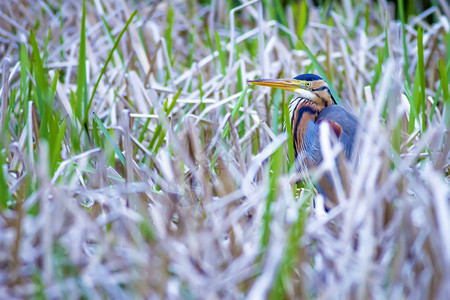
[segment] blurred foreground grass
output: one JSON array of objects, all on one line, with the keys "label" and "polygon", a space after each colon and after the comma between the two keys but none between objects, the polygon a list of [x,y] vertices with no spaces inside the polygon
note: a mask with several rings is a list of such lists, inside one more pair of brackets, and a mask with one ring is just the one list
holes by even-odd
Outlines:
[{"label": "blurred foreground grass", "polygon": [[[435,1],[435,5],[420,11],[412,1],[406,3],[342,1],[342,5],[327,1],[316,7],[308,0],[282,5],[277,1],[200,1],[87,1],[8,1],[0,4],[1,106],[0,127],[0,298],[46,298],[259,299],[264,298],[443,299],[450,294],[449,122],[450,30],[450,6],[444,1]],[[297,174],[292,162],[291,138],[284,130],[290,94],[263,88],[249,90],[246,79],[288,77],[307,72],[321,74],[334,88],[340,103],[358,115],[364,128],[358,139],[362,151],[359,163],[349,162],[346,178],[334,178],[340,204],[325,214],[321,195],[315,195],[314,183],[325,171],[335,169],[332,158],[308,174]],[[339,148],[327,149],[328,158],[338,154]]]}]

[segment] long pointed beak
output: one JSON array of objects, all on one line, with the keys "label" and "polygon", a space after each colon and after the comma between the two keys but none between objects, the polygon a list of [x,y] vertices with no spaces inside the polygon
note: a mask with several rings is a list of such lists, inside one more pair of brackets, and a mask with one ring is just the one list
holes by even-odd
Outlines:
[{"label": "long pointed beak", "polygon": [[247,82],[252,84],[265,86],[283,89],[288,90],[294,92],[299,89],[302,88],[301,81],[293,79],[257,79],[253,80],[248,80]]}]

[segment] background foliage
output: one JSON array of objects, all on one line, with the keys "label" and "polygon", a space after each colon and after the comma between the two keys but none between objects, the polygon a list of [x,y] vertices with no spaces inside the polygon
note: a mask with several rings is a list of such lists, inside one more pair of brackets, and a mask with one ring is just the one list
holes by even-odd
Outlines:
[{"label": "background foliage", "polygon": [[[0,4],[1,106],[0,127],[0,298],[147,298],[188,299],[239,298],[444,299],[450,292],[449,126],[450,8],[446,1],[431,1],[419,7],[416,2],[356,1],[204,1],[5,1]],[[360,160],[348,162],[346,174],[337,175],[333,159],[341,150],[336,146],[324,147],[325,162],[314,171],[298,174],[293,164],[287,105],[292,95],[272,89],[247,87],[247,79],[291,77],[312,71],[328,80],[339,103],[358,115],[363,128],[358,137]],[[327,212],[313,185],[326,172],[331,172],[340,204]]]}]

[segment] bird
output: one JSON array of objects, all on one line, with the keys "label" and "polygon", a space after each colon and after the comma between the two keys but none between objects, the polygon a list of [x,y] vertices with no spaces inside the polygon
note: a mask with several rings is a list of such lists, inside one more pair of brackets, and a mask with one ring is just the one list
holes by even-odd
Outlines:
[{"label": "bird", "polygon": [[354,114],[343,107],[337,104],[326,81],[321,77],[315,74],[306,73],[297,76],[292,79],[263,79],[247,80],[251,84],[283,89],[293,92],[295,95],[289,103],[289,113],[293,139],[293,146],[296,160],[297,162],[299,154],[303,161],[303,165],[308,168],[312,168],[318,165],[322,160],[322,154],[320,144],[320,132],[319,127],[322,122],[327,122],[338,140],[342,144],[346,160],[351,159],[355,153],[355,138],[359,125],[358,119]]}]

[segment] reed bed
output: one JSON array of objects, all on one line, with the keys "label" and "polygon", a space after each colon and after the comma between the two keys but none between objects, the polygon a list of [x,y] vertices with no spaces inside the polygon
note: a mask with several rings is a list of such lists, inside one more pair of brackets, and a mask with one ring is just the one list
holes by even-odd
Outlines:
[{"label": "reed bed", "polygon": [[[276,1],[86,1],[3,1],[0,5],[1,108],[0,127],[0,298],[93,299],[444,299],[450,295],[449,109],[450,41],[450,7],[446,1],[435,1],[435,6],[416,7],[414,2],[356,1],[329,2],[293,1],[283,5]],[[362,127],[357,138],[360,156],[346,165],[347,173],[338,175],[334,161],[341,151],[338,144],[323,143],[324,162],[314,170],[298,172],[292,157],[292,136],[285,129],[291,93],[247,86],[248,79],[292,77],[302,73],[317,73],[328,80],[339,103],[358,115]],[[326,171],[331,174],[340,204],[325,210],[326,198],[316,193],[315,184]]]}]

